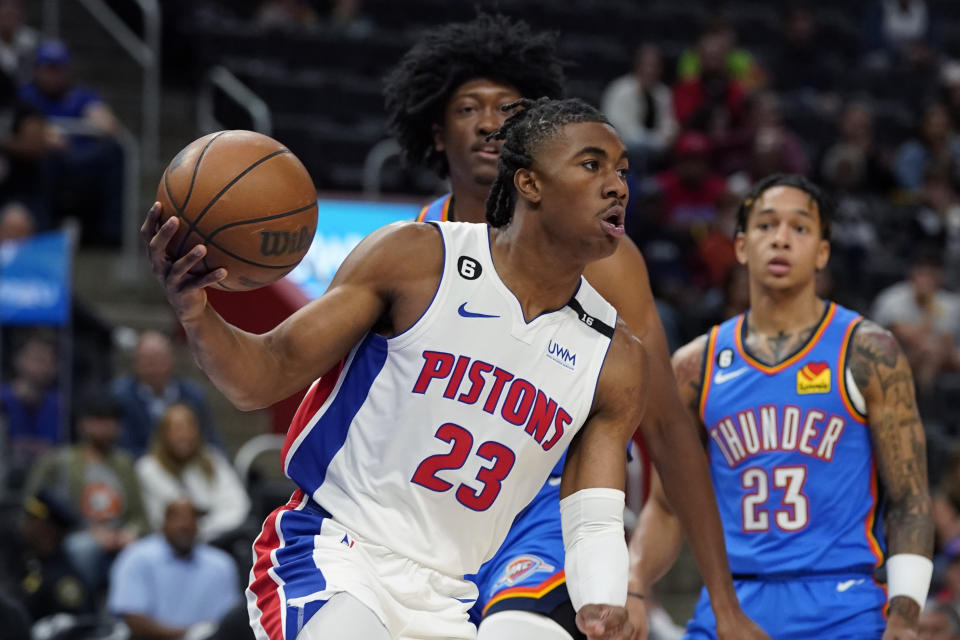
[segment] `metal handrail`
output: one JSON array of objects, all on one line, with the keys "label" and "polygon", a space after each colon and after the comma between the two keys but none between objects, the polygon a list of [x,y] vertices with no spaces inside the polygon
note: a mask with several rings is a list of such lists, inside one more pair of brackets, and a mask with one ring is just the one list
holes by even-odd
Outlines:
[{"label": "metal handrail", "polygon": [[369,198],[379,196],[381,192],[381,180],[383,167],[389,159],[399,156],[401,152],[400,144],[393,138],[389,138],[380,141],[372,147],[366,156],[364,161],[362,179],[364,196]]},{"label": "metal handrail", "polygon": [[[123,201],[120,267],[117,271],[122,280],[134,281],[139,273],[139,230],[141,218],[144,214],[140,210],[140,196],[139,192],[141,161],[141,150],[137,138],[124,126],[119,121],[113,135],[123,151],[124,172],[123,183]],[[96,137],[106,135],[87,121],[73,118],[49,118],[50,122],[68,134]]]},{"label": "metal handrail", "polygon": [[197,120],[200,133],[205,134],[225,128],[215,116],[214,101],[214,90],[219,88],[250,114],[254,130],[265,135],[272,135],[272,117],[267,103],[223,65],[217,65],[208,70],[199,92],[197,103]]},{"label": "metal handrail", "polygon": [[[80,2],[100,24],[104,27],[143,70],[141,141],[139,148],[142,152],[144,163],[155,164],[159,161],[160,93],[161,73],[160,58],[161,36],[161,16],[158,0],[133,0],[142,11],[144,30],[144,39],[140,39],[103,0],[80,0]],[[48,35],[55,36],[59,33],[59,0],[45,0],[44,11],[44,28]]]}]

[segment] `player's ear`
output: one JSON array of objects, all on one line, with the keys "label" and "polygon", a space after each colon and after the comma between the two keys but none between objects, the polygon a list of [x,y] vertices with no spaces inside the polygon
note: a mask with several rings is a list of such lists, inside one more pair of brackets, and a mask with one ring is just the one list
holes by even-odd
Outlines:
[{"label": "player's ear", "polygon": [[541,199],[541,186],[534,171],[530,169],[522,168],[516,171],[514,175],[514,185],[521,197],[532,203],[539,203]]},{"label": "player's ear", "polygon": [[747,257],[745,245],[745,235],[742,231],[737,233],[734,239],[734,243],[735,255],[738,263],[742,265],[747,265]]},{"label": "player's ear", "polygon": [[831,249],[829,240],[822,239],[819,244],[816,261],[816,267],[818,271],[825,268],[829,260]]},{"label": "player's ear", "polygon": [[441,153],[445,151],[445,142],[444,131],[441,125],[434,123],[431,127],[434,146],[435,150]]}]

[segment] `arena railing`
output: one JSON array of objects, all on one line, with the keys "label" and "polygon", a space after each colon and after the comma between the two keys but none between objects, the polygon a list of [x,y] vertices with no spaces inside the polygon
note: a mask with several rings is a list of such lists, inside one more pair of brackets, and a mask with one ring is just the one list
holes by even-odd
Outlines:
[{"label": "arena railing", "polygon": [[[139,257],[140,244],[139,231],[145,212],[140,210],[139,190],[141,165],[141,150],[136,136],[119,121],[113,136],[123,150],[123,215],[122,219],[120,268],[116,271],[122,280],[133,281],[137,279],[141,268]],[[87,121],[73,118],[49,118],[50,123],[62,129],[65,134],[92,137],[98,137],[106,135]]]},{"label": "arena railing", "polygon": [[[140,143],[138,149],[142,154],[143,163],[152,167],[159,162],[159,143],[161,80],[161,15],[158,0],[132,0],[139,8],[142,14],[144,35],[142,39],[102,0],[78,0],[80,4],[100,23],[143,70],[141,128]],[[58,35],[60,24],[59,0],[44,0],[44,32],[52,36]]]},{"label": "arena railing", "polygon": [[268,136],[272,136],[273,126],[271,112],[265,101],[224,66],[218,65],[210,68],[206,74],[198,95],[197,104],[197,121],[201,133],[205,134],[225,128],[215,116],[215,91],[218,89],[227,95],[250,115],[253,130]]}]

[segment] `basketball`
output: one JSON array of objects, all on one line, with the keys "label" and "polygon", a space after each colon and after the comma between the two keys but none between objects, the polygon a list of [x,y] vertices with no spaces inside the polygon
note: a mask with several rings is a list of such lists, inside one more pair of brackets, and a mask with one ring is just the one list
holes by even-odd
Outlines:
[{"label": "basketball", "polygon": [[157,192],[157,200],[163,205],[162,220],[174,215],[180,218],[180,227],[168,246],[168,253],[174,261],[201,242],[209,249],[202,262],[204,270],[227,268],[228,277],[213,286],[229,291],[250,290],[270,284],[291,271],[307,253],[316,229],[317,219],[316,191],[310,176],[298,158],[279,142],[262,134],[241,130],[228,130],[210,134],[193,141],[176,155],[164,171]]}]

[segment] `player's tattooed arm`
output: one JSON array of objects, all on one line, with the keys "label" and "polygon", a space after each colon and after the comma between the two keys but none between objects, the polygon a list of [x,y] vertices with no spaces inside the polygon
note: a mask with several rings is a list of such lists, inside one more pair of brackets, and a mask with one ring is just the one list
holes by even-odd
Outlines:
[{"label": "player's tattooed arm", "polygon": [[[927,474],[925,436],[916,403],[913,378],[905,356],[893,335],[873,322],[864,321],[854,335],[850,356],[849,366],[858,388],[864,396],[877,466],[887,499],[886,531],[888,554],[909,553],[930,557],[933,551],[934,529]],[[891,613],[897,613],[910,620],[915,620],[920,611],[917,603],[907,597],[896,597],[891,603]]]},{"label": "player's tattooed arm", "polygon": [[699,405],[703,384],[704,360],[708,337],[705,333],[676,351],[672,359],[673,368],[681,399],[692,416],[699,422]]}]

